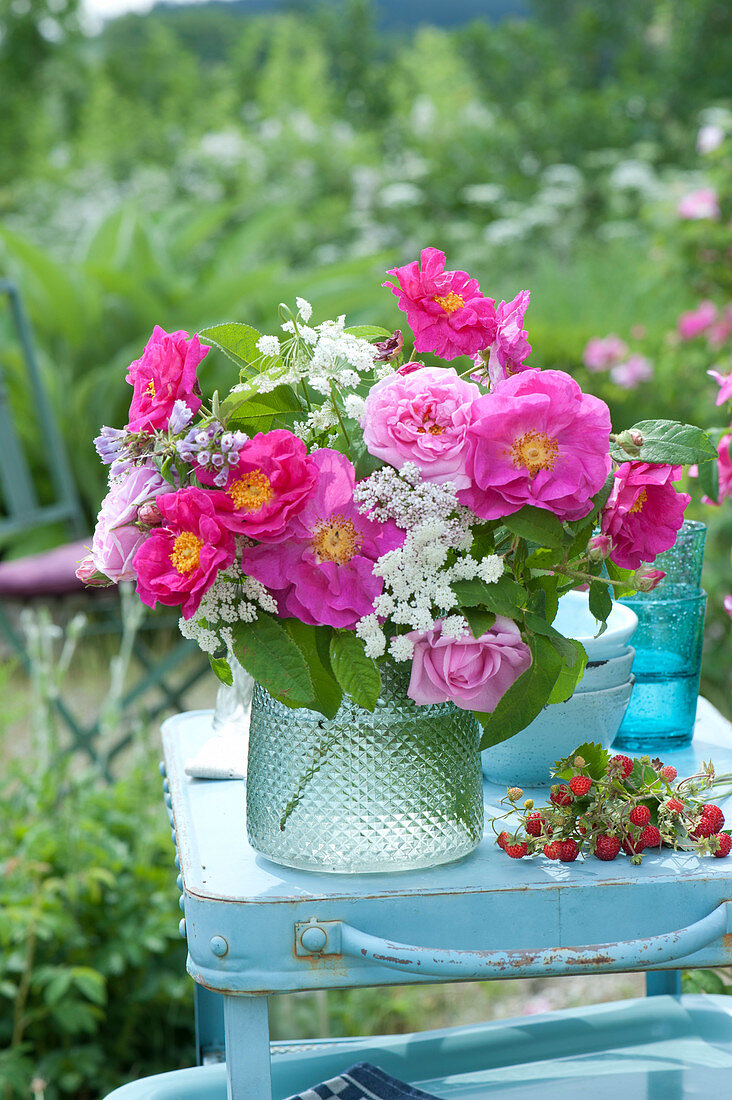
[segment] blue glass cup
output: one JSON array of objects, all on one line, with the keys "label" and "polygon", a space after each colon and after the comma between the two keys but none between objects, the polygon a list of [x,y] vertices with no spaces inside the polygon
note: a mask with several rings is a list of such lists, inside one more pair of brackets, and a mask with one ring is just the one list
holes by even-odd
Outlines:
[{"label": "blue glass cup", "polygon": [[664,594],[659,586],[657,598],[649,599],[654,593],[623,599],[623,603],[632,608],[638,617],[638,627],[631,641],[636,650],[633,666],[635,684],[625,716],[612,748],[660,756],[666,751],[687,746],[692,740],[696,712],[701,665],[704,620],[707,596],[703,590],[667,589]]},{"label": "blue glass cup", "polygon": [[653,567],[664,571],[666,575],[657,588],[646,594],[640,594],[639,598],[650,600],[667,598],[671,595],[692,594],[700,590],[706,532],[706,526],[702,521],[685,520],[673,546],[668,550],[658,555],[652,563]]}]

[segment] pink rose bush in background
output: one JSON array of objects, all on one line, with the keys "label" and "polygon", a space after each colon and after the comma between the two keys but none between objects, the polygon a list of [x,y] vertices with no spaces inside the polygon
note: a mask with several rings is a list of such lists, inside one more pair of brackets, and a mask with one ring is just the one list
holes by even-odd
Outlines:
[{"label": "pink rose bush in background", "polygon": [[[606,607],[608,590],[650,587],[663,581],[652,559],[674,542],[689,497],[673,488],[681,472],[672,450],[653,442],[653,462],[645,461],[642,431],[613,434],[608,407],[564,372],[526,364],[532,348],[524,325],[531,294],[525,289],[498,305],[466,271],[447,269],[445,253],[427,246],[416,260],[391,270],[389,287],[413,332],[364,328],[348,329],[344,317],[312,325],[310,303],[298,297],[296,314],[281,306],[282,335],[262,334],[242,324],[215,325],[193,336],[157,328],[126,376],[134,390],[126,427],[104,427],[94,444],[111,477],[88,557],[78,572],[88,584],[133,579],[144,604],[181,607],[180,629],[212,656],[215,671],[234,656],[278,699],[332,714],[345,693],[364,707],[373,707],[380,662],[387,658],[409,669],[409,696],[422,706],[447,700],[475,712],[489,741],[499,720],[501,740],[539,713],[555,686],[548,676],[527,677],[536,662],[546,661],[567,699],[585,667],[582,647],[555,632],[550,610],[565,591],[585,586],[594,607]],[[589,343],[584,357],[590,371],[611,371],[618,386],[635,386],[652,368],[614,336]],[[242,369],[229,394],[202,404],[197,369],[212,347],[231,356]],[[686,461],[703,461],[715,452],[700,429],[661,421],[661,435],[682,431]],[[426,365],[413,358],[415,352],[436,357]]]},{"label": "pink rose bush in background", "polygon": [[715,220],[719,218],[720,214],[719,199],[715,189],[708,187],[702,187],[691,192],[682,197],[677,206],[677,212],[680,218],[687,220],[702,220],[706,219]]}]

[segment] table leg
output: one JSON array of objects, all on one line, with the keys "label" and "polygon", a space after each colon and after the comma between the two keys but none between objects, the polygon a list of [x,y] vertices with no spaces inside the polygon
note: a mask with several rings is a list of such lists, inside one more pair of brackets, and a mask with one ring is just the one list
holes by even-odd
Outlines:
[{"label": "table leg", "polygon": [[271,1088],[268,1001],[266,996],[242,996],[224,996],[224,1013],[227,1073],[227,1100],[271,1100]]},{"label": "table leg", "polygon": [[646,996],[663,995],[670,995],[677,996],[681,994],[681,972],[677,970],[672,970],[668,971],[648,971],[646,974]]}]

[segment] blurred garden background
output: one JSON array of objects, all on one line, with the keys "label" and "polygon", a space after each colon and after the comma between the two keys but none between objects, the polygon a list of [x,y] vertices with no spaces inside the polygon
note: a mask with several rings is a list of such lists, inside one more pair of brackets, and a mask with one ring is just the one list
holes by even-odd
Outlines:
[{"label": "blurred garden background", "polygon": [[[102,22],[103,3],[85,8],[76,0],[0,0],[0,277],[18,284],[30,316],[37,351],[91,527],[104,491],[104,472],[91,442],[101,424],[123,425],[129,401],[124,368],[139,355],[154,325],[190,331],[225,320],[242,320],[275,332],[278,302],[304,296],[313,303],[316,322],[346,312],[351,323],[400,324],[394,297],[379,286],[386,268],[411,261],[426,244],[446,250],[449,268],[467,268],[496,300],[531,289],[526,321],[534,364],[566,370],[609,403],[618,430],[646,417],[670,417],[729,432],[729,407],[715,404],[721,388],[707,370],[730,374],[732,343],[732,85],[729,61],[732,7],[721,0],[514,0],[271,2],[260,0],[165,5]],[[139,731],[112,788],[72,760],[57,764],[51,697],[60,690],[82,691],[89,709],[102,705],[105,662],[82,635],[64,655],[62,641],[41,648],[34,692],[11,662],[3,667],[2,757],[6,762],[0,820],[0,1096],[91,1099],[129,1078],[190,1063],[192,1052],[192,992],[178,935],[172,854],[154,766],[156,729]],[[410,1029],[609,996],[607,986],[564,979],[523,990],[492,986],[387,992],[369,991],[278,999],[272,1024],[276,1036]],[[720,486],[688,479],[692,516],[709,524],[704,586],[709,592],[702,691],[731,717],[732,624],[722,602],[731,591],[732,482],[728,452]],[[17,419],[23,424],[23,358],[6,315],[0,315],[0,353]],[[50,545],[64,535],[52,530],[5,541],[2,553],[15,557]],[[227,360],[211,353],[201,370],[205,389],[229,385]],[[47,478],[41,439],[34,444],[39,480]]]}]

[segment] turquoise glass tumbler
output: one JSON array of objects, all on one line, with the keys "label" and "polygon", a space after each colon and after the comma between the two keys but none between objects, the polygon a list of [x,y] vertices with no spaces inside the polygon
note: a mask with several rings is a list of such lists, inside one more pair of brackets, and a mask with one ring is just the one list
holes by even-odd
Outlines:
[{"label": "turquoise glass tumbler", "polygon": [[693,734],[700,677],[704,621],[707,595],[703,590],[652,599],[642,596],[624,599],[623,603],[632,608],[638,617],[638,627],[631,641],[637,652],[633,664],[635,684],[627,710],[612,748],[655,755],[690,744]]},{"label": "turquoise glass tumbler", "polygon": [[702,521],[686,520],[678,533],[675,544],[668,550],[658,555],[652,563],[653,567],[664,571],[666,575],[657,588],[639,598],[650,600],[657,598],[664,599],[671,595],[694,594],[700,591],[706,532],[706,526]]}]

